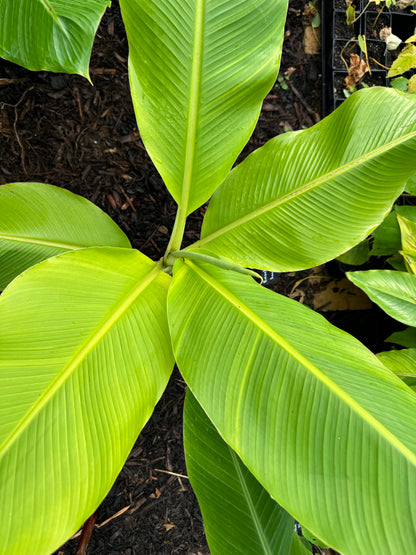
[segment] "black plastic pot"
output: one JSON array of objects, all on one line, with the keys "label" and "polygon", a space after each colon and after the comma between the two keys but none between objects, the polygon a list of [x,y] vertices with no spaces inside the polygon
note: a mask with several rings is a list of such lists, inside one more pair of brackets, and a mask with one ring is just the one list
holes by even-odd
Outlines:
[{"label": "black plastic pot", "polygon": [[[385,42],[379,39],[378,29],[388,26],[392,28],[392,33],[404,41],[415,33],[416,17],[409,9],[405,11],[399,11],[392,5],[390,10],[384,9],[381,14],[374,9],[375,3],[367,7],[368,2],[364,0],[356,0],[355,5],[356,19],[364,9],[364,13],[351,25],[347,25],[346,18],[346,5],[345,0],[322,0],[321,8],[323,65],[322,70],[323,96],[323,116],[328,115],[345,100],[345,78],[349,74],[340,54],[348,41],[361,35],[366,37],[368,57],[377,59],[382,65],[389,67],[397,55],[397,51],[393,52],[387,51]],[[370,85],[388,86],[390,81],[387,77],[388,70],[370,61],[371,75],[367,72],[361,82]],[[348,59],[351,52],[364,56],[358,45],[351,42],[348,48]],[[409,78],[415,71],[404,74]],[[377,24],[373,25],[377,18]]]}]

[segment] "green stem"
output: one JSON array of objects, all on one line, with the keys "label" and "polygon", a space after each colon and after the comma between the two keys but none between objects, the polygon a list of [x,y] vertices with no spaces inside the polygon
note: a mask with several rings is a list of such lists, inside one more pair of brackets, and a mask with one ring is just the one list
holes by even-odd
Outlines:
[{"label": "green stem", "polygon": [[186,212],[179,207],[176,216],[172,233],[164,258],[165,263],[167,264],[167,260],[170,254],[174,252],[179,250],[181,247],[184,231],[186,223]]},{"label": "green stem", "polygon": [[193,260],[198,260],[209,263],[223,269],[251,276],[260,281],[260,284],[263,280],[262,277],[256,272],[229,261],[204,254],[185,250],[170,253],[165,259],[165,262],[169,265],[173,265],[177,258],[181,258]]}]

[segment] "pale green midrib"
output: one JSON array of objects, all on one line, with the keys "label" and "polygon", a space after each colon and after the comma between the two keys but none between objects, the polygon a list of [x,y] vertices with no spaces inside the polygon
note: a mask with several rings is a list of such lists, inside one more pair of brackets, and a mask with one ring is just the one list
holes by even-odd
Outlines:
[{"label": "pale green midrib", "polygon": [[70,37],[61,20],[58,15],[50,4],[47,0],[39,0],[40,3],[51,16],[54,21],[69,40],[71,38]]},{"label": "pale green midrib", "polygon": [[134,287],[129,292],[118,304],[110,316],[100,322],[66,364],[55,378],[21,419],[17,425],[0,446],[0,459],[11,446],[26,429],[34,419],[50,400],[69,378],[79,365],[91,352],[101,340],[110,330],[137,298],[150,284],[159,274],[163,269],[160,263],[151,271]]},{"label": "pale green midrib", "polygon": [[66,250],[75,250],[88,247],[93,245],[84,245],[71,243],[67,243],[37,238],[32,237],[20,236],[13,236],[4,234],[0,234],[0,240],[19,242],[52,247],[56,248],[60,248]]},{"label": "pale green midrib", "polygon": [[46,0],[39,0],[39,2],[51,16],[57,23],[58,21],[58,17],[55,11],[48,1]]},{"label": "pale green midrib", "polygon": [[236,454],[231,447],[228,446],[235,469],[247,504],[255,527],[261,544],[263,548],[265,554],[270,555],[274,555],[271,550],[268,542],[263,532],[263,529],[260,522],[251,497],[246,485],[244,478],[241,471],[241,467],[238,458]]},{"label": "pale green midrib", "polygon": [[197,0],[195,19],[195,29],[192,64],[190,93],[188,111],[188,121],[185,152],[184,173],[182,186],[181,203],[180,207],[183,213],[187,214],[189,202],[195,154],[195,142],[199,112],[199,101],[201,80],[202,62],[203,26],[204,14],[204,0]]},{"label": "pale green midrib", "polygon": [[411,139],[416,137],[416,130],[387,144],[375,149],[336,169],[307,183],[298,189],[259,208],[221,228],[192,244],[188,248],[198,248],[244,224],[252,220],[305,193],[346,172],[354,169],[359,166],[397,146],[402,144]]},{"label": "pale green midrib", "polygon": [[204,271],[189,260],[185,260],[185,264],[189,267],[212,287],[221,295],[275,342],[309,371],[332,392],[339,398],[343,400],[347,405],[365,421],[374,428],[392,445],[414,465],[416,466],[416,455],[393,434],[378,420],[359,404],[346,392],[328,377],[300,353],[282,337],[275,332],[270,326],[255,314],[252,310]]},{"label": "pale green midrib", "polygon": [[403,289],[396,290],[389,288],[389,290],[383,289],[381,284],[379,287],[377,284],[359,283],[359,280],[350,280],[352,281],[369,295],[369,297],[371,293],[377,300],[381,300],[386,302],[390,299],[397,300],[414,305],[416,304],[413,299],[412,293]]}]

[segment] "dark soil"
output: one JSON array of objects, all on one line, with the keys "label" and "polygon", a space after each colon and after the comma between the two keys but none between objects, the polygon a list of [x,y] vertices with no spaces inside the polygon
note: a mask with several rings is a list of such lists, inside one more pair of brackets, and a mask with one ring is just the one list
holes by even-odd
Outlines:
[{"label": "dark soil", "polygon": [[[129,93],[127,66],[128,49],[117,1],[113,1],[100,26],[94,46],[91,64],[91,75],[94,87],[81,77],[46,73],[34,73],[0,60],[0,184],[21,181],[47,182],[66,188],[91,200],[111,216],[130,238],[133,246],[155,260],[161,257],[166,249],[175,214],[175,205],[147,154],[140,138]],[[96,522],[88,547],[88,554],[119,555],[208,553],[199,507],[187,479],[182,443],[182,406],[186,387],[179,373],[175,371],[166,390],[153,415],[138,439],[125,466],[108,495],[97,511]],[[320,56],[305,56],[302,47],[302,13],[305,3],[301,0],[293,0],[289,9],[282,62],[281,75],[290,74],[287,91],[276,85],[265,100],[257,129],[239,159],[284,130],[308,127],[320,119]],[[198,238],[204,207],[191,215],[185,237],[188,244]],[[56,553],[68,555],[76,552],[79,539],[72,539]],[[279,291],[289,294],[296,278],[279,279]]]},{"label": "dark soil", "polygon": [[376,13],[366,13],[364,17],[365,17],[365,22],[366,38],[371,39],[379,39],[380,30],[386,27],[391,27],[391,18],[390,14]]},{"label": "dark soil", "polygon": [[346,15],[345,11],[340,13],[335,13],[334,18],[334,36],[338,39],[345,39],[349,40],[357,36],[357,25],[353,24],[348,25],[346,19]]},{"label": "dark soil", "polygon": [[351,52],[355,54],[360,55],[360,51],[359,47],[357,43],[344,40],[338,40],[338,39],[334,41],[333,56],[333,68],[338,69],[347,70],[347,60],[349,60]]}]

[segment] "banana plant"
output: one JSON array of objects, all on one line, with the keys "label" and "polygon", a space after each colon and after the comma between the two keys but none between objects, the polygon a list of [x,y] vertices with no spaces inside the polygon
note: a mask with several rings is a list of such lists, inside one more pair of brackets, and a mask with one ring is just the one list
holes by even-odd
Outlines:
[{"label": "banana plant", "polygon": [[[36,183],[3,185],[0,189],[0,230],[1,282],[6,286],[0,298],[0,553],[45,554],[52,552],[82,525],[106,495],[167,383],[175,360],[189,387],[185,421],[185,445],[190,477],[200,501],[212,553],[307,553],[311,545],[293,535],[294,518],[318,540],[344,554],[406,552],[416,541],[415,515],[416,455],[416,395],[361,343],[302,304],[261,287],[252,268],[274,271],[298,271],[337,257],[364,239],[386,216],[414,170],[416,147],[416,98],[390,89],[365,89],[351,96],[338,110],[312,128],[276,137],[231,169],[255,125],[263,99],[274,82],[279,64],[287,5],[285,0],[120,0],[130,48],[129,69],[132,98],[144,144],[179,208],[166,254],[156,262],[131,247],[123,232],[93,205],[62,189]],[[181,245],[188,214],[211,198],[199,240],[185,249]],[[249,542],[240,542],[247,530],[256,531]]]}]

